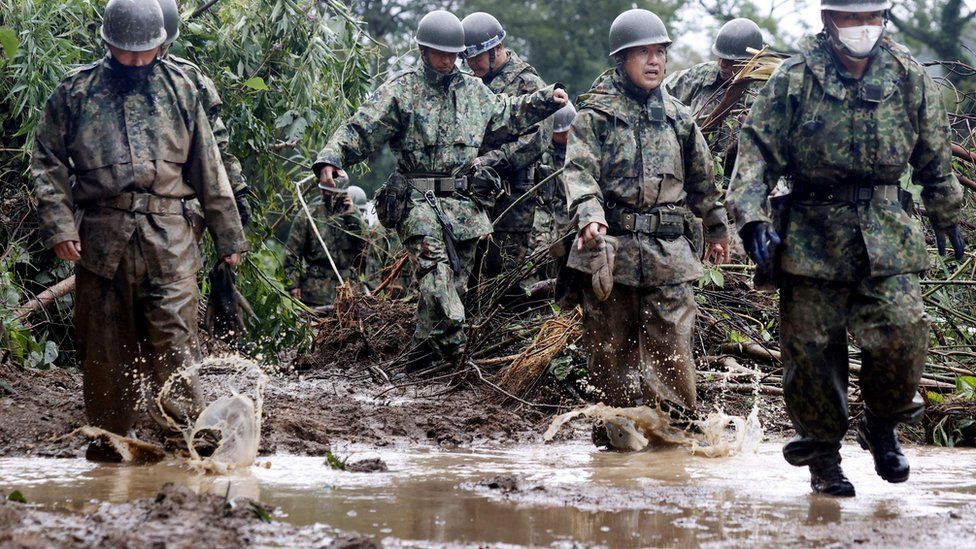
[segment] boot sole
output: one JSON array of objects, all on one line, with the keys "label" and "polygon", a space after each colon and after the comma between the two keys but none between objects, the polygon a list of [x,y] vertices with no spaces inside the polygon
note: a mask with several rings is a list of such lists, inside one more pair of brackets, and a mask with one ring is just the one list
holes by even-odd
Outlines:
[{"label": "boot sole", "polygon": [[[884,480],[890,483],[902,483],[907,481],[910,476],[910,472],[905,474],[904,476],[895,477],[883,474],[879,471],[876,462],[875,467],[876,473]],[[866,451],[871,452],[870,446],[869,446],[860,429],[856,430],[856,439],[861,448]],[[873,459],[873,452],[872,457]]]}]

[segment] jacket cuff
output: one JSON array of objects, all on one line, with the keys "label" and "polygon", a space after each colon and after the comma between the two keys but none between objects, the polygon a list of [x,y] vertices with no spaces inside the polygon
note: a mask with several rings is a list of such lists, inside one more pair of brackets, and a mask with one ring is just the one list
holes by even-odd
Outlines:
[{"label": "jacket cuff", "polygon": [[608,226],[603,206],[596,197],[592,197],[578,204],[577,209],[579,219],[578,228],[582,229],[592,222],[598,223],[604,226]]},{"label": "jacket cuff", "polygon": [[48,238],[45,242],[47,248],[53,248],[59,243],[67,241],[80,241],[80,237],[77,231],[73,230],[74,231],[65,231]]},{"label": "jacket cuff", "polygon": [[710,211],[703,220],[704,234],[705,242],[712,243],[727,241],[729,235],[728,216],[724,207],[719,207]]}]

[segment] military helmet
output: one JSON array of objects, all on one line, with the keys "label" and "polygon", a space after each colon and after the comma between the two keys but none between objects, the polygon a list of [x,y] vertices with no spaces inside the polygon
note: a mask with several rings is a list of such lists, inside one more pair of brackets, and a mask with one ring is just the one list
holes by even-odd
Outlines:
[{"label": "military helmet", "polygon": [[346,189],[354,205],[361,210],[365,209],[368,201],[366,193],[361,187],[351,185]]},{"label": "military helmet", "polygon": [[870,12],[891,10],[892,4],[890,0],[821,0],[821,11],[856,12]]},{"label": "military helmet", "polygon": [[107,44],[123,50],[136,52],[147,51],[157,47],[163,45],[167,38],[162,10],[158,2],[154,0],[110,0],[104,9],[103,20],[100,33],[102,38]]},{"label": "military helmet", "polygon": [[494,48],[504,40],[507,34],[498,20],[493,16],[484,12],[476,12],[467,16],[461,21],[464,31],[465,50],[461,55],[466,58],[474,57]]},{"label": "military helmet", "polygon": [[618,15],[611,25],[609,39],[611,56],[615,55],[628,48],[645,45],[662,44],[669,46],[672,42],[663,21],[656,14],[644,9],[630,9]]},{"label": "military helmet", "polygon": [[763,48],[763,38],[759,26],[752,20],[745,18],[736,18],[725,23],[721,28],[711,48],[714,55],[722,59],[733,60],[749,59],[753,56],[748,52],[748,48],[759,50]]},{"label": "military helmet", "polygon": [[442,10],[434,10],[425,15],[419,23],[415,38],[418,45],[449,53],[462,53],[465,49],[464,30],[460,20],[452,13]]},{"label": "military helmet", "polygon": [[568,102],[565,106],[561,108],[553,115],[554,119],[554,123],[553,132],[558,133],[565,132],[569,130],[576,116],[577,112],[572,102]]},{"label": "military helmet", "polygon": [[167,35],[165,45],[169,45],[176,41],[180,33],[180,15],[176,0],[157,0],[163,13],[164,25]]}]

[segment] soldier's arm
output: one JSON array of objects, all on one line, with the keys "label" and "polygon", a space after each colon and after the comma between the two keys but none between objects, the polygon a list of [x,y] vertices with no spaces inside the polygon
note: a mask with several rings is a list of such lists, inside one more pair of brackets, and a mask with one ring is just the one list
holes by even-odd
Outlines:
[{"label": "soldier's arm", "polygon": [[[513,172],[525,169],[537,162],[550,145],[552,137],[553,117],[548,117],[528,131],[520,135],[516,140],[508,142],[489,154],[498,156],[492,164],[497,169]],[[539,76],[531,75],[526,75],[520,78],[521,85],[519,91],[522,95],[536,92],[546,86]]]},{"label": "soldier's arm", "polygon": [[34,181],[41,235],[46,246],[52,248],[57,244],[67,241],[79,241],[79,236],[74,217],[74,205],[70,185],[71,168],[65,140],[69,125],[69,115],[62,88],[58,88],[48,100],[36,131],[30,169]]},{"label": "soldier's arm", "polygon": [[728,239],[728,228],[727,213],[721,201],[721,192],[715,183],[712,158],[706,142],[698,126],[689,119],[690,130],[684,144],[685,172],[684,188],[687,194],[687,201],[692,211],[703,220],[706,242],[722,242]]},{"label": "soldier's arm", "polygon": [[319,153],[313,164],[313,171],[317,176],[324,165],[331,165],[341,169],[362,161],[399,133],[401,128],[401,118],[397,98],[399,87],[395,81],[382,85],[362,104],[357,112],[344,124],[335,131],[324,148]]},{"label": "soldier's arm", "polygon": [[602,143],[598,127],[601,122],[598,115],[593,111],[583,109],[577,116],[569,133],[564,171],[561,178],[565,187],[569,210],[576,209],[579,217],[578,227],[581,229],[594,222],[607,226],[602,193],[599,184],[602,163],[601,154]]},{"label": "soldier's arm", "polygon": [[923,82],[921,87],[922,99],[918,114],[918,131],[919,137],[910,159],[913,170],[913,181],[922,187],[921,197],[929,216],[935,227],[940,229],[950,227],[960,221],[963,193],[962,189],[952,170],[952,160],[949,139],[950,133],[947,114],[939,91],[932,78],[919,68]]},{"label": "soldier's arm", "polygon": [[562,84],[557,83],[538,90],[533,93],[519,96],[495,95],[482,83],[479,92],[485,95],[484,101],[494,106],[489,125],[488,131],[506,131],[512,133],[522,133],[527,131],[534,125],[554,114],[562,105],[554,101],[554,95],[557,90],[563,89]]},{"label": "soldier's arm", "polygon": [[188,161],[184,166],[184,179],[193,187],[202,207],[206,223],[214,239],[217,252],[220,258],[248,250],[236,204],[211,127],[202,103],[199,99],[194,106],[194,125]]},{"label": "soldier's arm", "polygon": [[749,223],[760,221],[771,222],[766,207],[767,197],[786,167],[788,159],[788,145],[791,139],[790,128],[793,115],[792,101],[789,96],[789,77],[787,63],[778,68],[756,99],[749,112],[740,133],[738,155],[728,191],[726,201],[740,230]]},{"label": "soldier's arm", "polygon": [[692,88],[693,80],[690,76],[691,69],[684,69],[666,77],[662,84],[665,90],[670,95],[686,106],[690,106],[689,103],[693,90]]},{"label": "soldier's arm", "polygon": [[229,149],[229,133],[220,115],[223,104],[213,80],[197,69],[194,72],[201,101],[206,112],[230,183],[235,195],[245,192],[249,189],[239,159]]}]

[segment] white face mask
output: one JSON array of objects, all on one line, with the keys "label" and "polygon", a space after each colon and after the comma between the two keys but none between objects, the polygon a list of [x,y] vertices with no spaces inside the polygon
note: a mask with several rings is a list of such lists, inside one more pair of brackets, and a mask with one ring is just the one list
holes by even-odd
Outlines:
[{"label": "white face mask", "polygon": [[863,58],[869,56],[883,33],[884,27],[879,25],[867,25],[842,28],[837,27],[838,39],[846,48],[851,56],[857,58]]}]

